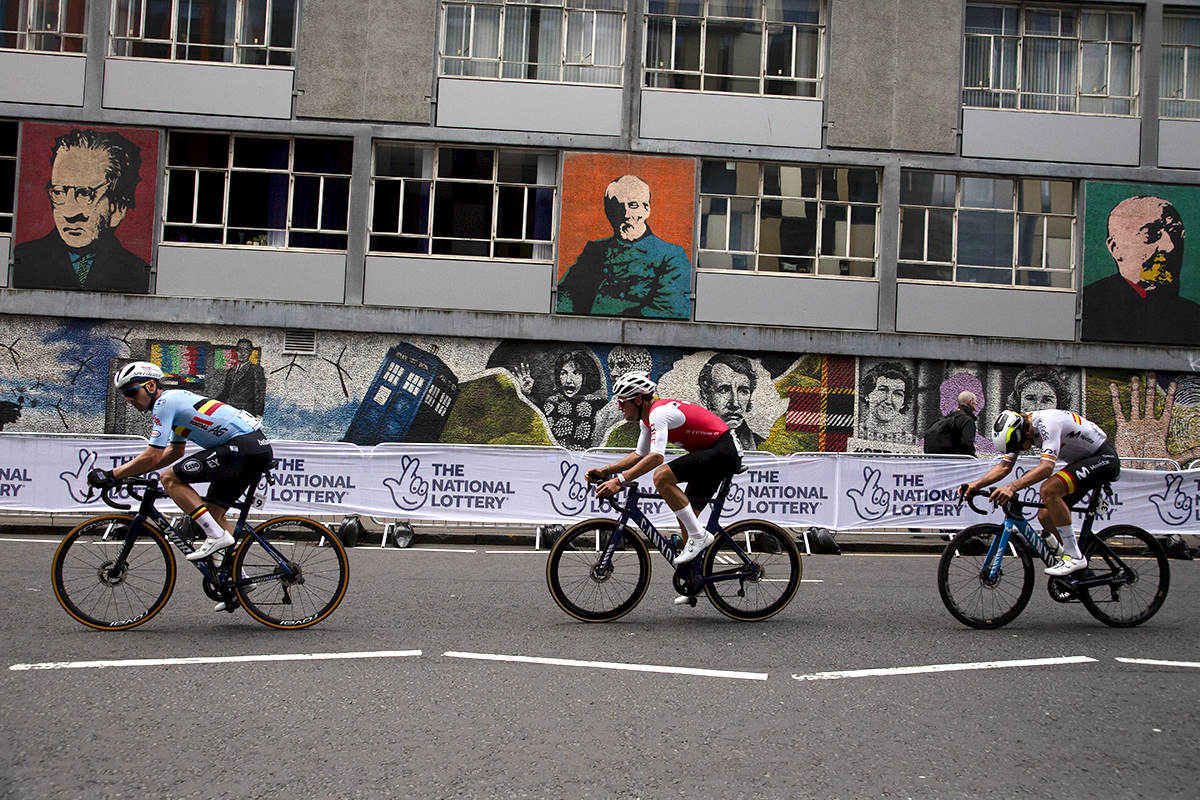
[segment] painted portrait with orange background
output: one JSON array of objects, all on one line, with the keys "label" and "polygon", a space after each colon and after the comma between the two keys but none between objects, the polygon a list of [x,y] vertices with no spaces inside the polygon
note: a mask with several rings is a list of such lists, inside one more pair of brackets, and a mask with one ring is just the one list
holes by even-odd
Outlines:
[{"label": "painted portrait with orange background", "polygon": [[691,159],[594,153],[568,153],[563,162],[563,190],[559,245],[557,313],[689,320],[694,232],[695,161]]}]

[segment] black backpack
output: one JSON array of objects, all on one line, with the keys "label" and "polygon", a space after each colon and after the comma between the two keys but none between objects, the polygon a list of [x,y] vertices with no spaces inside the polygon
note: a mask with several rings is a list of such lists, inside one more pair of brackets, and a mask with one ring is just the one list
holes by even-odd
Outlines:
[{"label": "black backpack", "polygon": [[957,410],[938,419],[927,428],[924,435],[924,452],[928,454],[952,454],[956,452],[955,440],[957,431],[955,421],[960,411]]}]

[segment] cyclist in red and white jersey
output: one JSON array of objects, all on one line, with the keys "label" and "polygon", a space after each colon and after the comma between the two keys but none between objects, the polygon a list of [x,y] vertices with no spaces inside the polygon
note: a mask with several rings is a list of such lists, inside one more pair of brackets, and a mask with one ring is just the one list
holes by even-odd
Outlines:
[{"label": "cyclist in red and white jersey", "polygon": [[[688,497],[710,499],[724,479],[737,473],[741,469],[742,451],[736,438],[719,416],[696,404],[655,397],[656,385],[645,372],[628,372],[614,382],[613,394],[627,421],[639,420],[640,432],[636,450],[604,468],[590,468],[586,474],[590,481],[602,481],[595,492],[601,499],[613,496],[626,484],[652,471],[655,488],[680,521],[684,546],[673,562],[676,566],[689,562],[714,541],[714,536],[701,527],[696,512],[704,503],[696,501],[689,503]],[[679,446],[689,452],[669,463],[664,462],[668,442]],[[687,495],[679,486],[680,481],[687,484]]]},{"label": "cyclist in red and white jersey", "polygon": [[[1003,505],[1024,488],[1041,482],[1040,493],[1043,506],[1038,516],[1043,529],[1043,538],[1052,551],[1063,555],[1062,562],[1044,570],[1049,575],[1063,576],[1086,568],[1088,563],[1081,553],[1073,528],[1069,509],[1089,491],[1100,485],[1116,481],[1120,475],[1120,460],[1103,430],[1090,421],[1073,412],[1054,409],[1022,414],[1004,410],[993,424],[992,441],[1004,457],[983,476],[966,486],[966,497],[1008,475],[1013,469],[1019,452],[1032,448],[1039,453],[1039,466],[991,492],[991,500],[994,505]],[[1055,470],[1058,459],[1067,463],[1063,469]]]},{"label": "cyclist in red and white jersey", "polygon": [[[159,476],[164,490],[182,511],[190,515],[207,536],[204,543],[186,558],[195,562],[235,543],[232,526],[226,519],[226,509],[271,466],[272,448],[257,419],[244,411],[184,389],[162,389],[163,371],[151,362],[131,362],[120,369],[114,380],[117,389],[134,408],[143,412],[152,410],[152,431],[148,446],[138,456],[110,471],[95,468],[88,475],[88,483],[97,488],[111,487],[120,478],[144,474],[170,464]],[[189,484],[210,482],[206,503]],[[179,461],[189,440],[205,449]]]}]

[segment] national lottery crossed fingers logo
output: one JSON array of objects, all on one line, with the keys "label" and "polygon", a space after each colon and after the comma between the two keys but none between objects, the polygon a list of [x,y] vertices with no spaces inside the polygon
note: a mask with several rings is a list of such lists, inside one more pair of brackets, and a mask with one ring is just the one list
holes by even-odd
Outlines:
[{"label": "national lottery crossed fingers logo", "polygon": [[423,509],[455,509],[498,510],[505,509],[516,494],[511,481],[503,479],[476,479],[467,474],[466,466],[460,463],[434,462],[423,467],[420,458],[406,455],[400,458],[401,473],[399,477],[387,477],[382,482],[391,494],[393,503],[401,510],[411,512]]}]

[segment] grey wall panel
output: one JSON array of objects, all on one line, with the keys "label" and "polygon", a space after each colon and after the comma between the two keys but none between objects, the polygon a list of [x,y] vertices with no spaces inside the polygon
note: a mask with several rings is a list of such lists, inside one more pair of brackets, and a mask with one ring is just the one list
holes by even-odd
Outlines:
[{"label": "grey wall panel", "polygon": [[871,148],[924,152],[955,153],[961,87],[963,6],[960,0],[848,0],[833,4],[830,18],[829,113],[828,144],[832,147]]},{"label": "grey wall panel", "polygon": [[621,129],[622,90],[617,87],[604,87],[512,81],[500,81],[444,78],[438,80],[437,125],[447,127],[619,136]]},{"label": "grey wall panel", "polygon": [[808,148],[820,148],[823,119],[823,102],[816,100],[645,89],[641,94],[640,136],[644,138],[753,145]]},{"label": "grey wall panel", "polygon": [[1074,341],[1076,296],[1075,292],[1060,292],[1009,288],[899,282],[897,289],[897,332],[1066,341]]},{"label": "grey wall panel", "polygon": [[162,244],[158,249],[156,295],[179,297],[220,297],[250,300],[288,301],[342,304],[345,298],[346,254],[272,249],[181,246]]},{"label": "grey wall panel", "polygon": [[292,68],[243,66],[186,62],[109,58],[105,60],[103,102],[104,108],[277,119],[291,119],[293,75]]},{"label": "grey wall panel", "polygon": [[1132,118],[967,108],[963,110],[962,156],[966,157],[1130,166],[1138,166],[1140,154],[1140,119]]},{"label": "grey wall panel", "polygon": [[1200,121],[1192,120],[1161,120],[1159,124],[1159,166],[1165,168],[1200,169]]},{"label": "grey wall panel", "polygon": [[83,55],[54,54],[0,51],[0,102],[24,103],[82,107],[84,99],[84,83],[86,59]]},{"label": "grey wall panel", "polygon": [[701,322],[875,331],[878,326],[878,284],[873,281],[813,278],[759,273],[739,273],[697,271],[695,320]]},{"label": "grey wall panel", "polygon": [[387,121],[429,124],[431,114],[430,95],[433,83],[437,4],[426,0],[313,0],[302,3],[297,65],[297,116],[338,119]]},{"label": "grey wall panel", "polygon": [[428,258],[405,258],[368,255],[366,261],[364,305],[431,308],[453,310],[536,313],[550,313],[551,289],[554,283],[554,266],[546,263],[480,261]]}]

